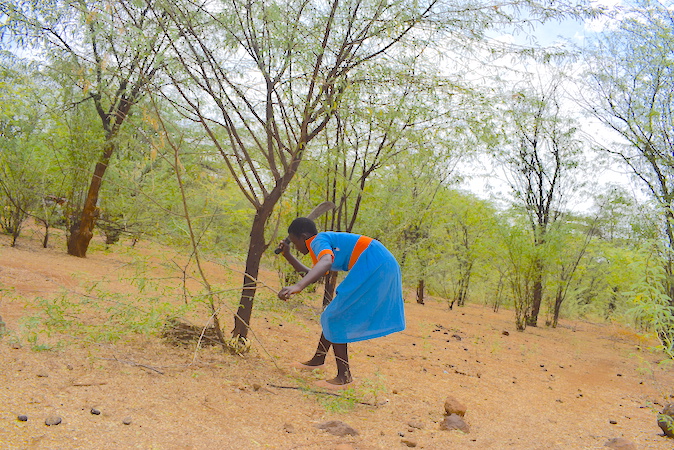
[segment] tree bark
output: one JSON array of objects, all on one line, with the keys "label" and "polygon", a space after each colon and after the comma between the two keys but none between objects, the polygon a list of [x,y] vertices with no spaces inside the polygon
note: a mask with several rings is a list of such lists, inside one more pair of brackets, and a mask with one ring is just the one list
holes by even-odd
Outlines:
[{"label": "tree bark", "polygon": [[324,291],[323,300],[323,308],[327,307],[334,297],[336,286],[337,281],[338,273],[337,271],[330,271],[325,277]]},{"label": "tree bark", "polygon": [[96,164],[95,168],[81,215],[80,220],[72,225],[67,244],[68,250],[68,254],[79,257],[85,257],[90,241],[93,236],[93,229],[99,214],[99,210],[97,206],[102,181],[112,155],[115,149],[115,144],[109,139],[100,161]]},{"label": "tree bark", "polygon": [[419,279],[417,288],[416,293],[416,302],[419,304],[424,305],[424,292],[425,284],[423,279]]},{"label": "tree bark", "polygon": [[541,304],[542,303],[543,289],[542,263],[539,259],[536,263],[536,270],[535,279],[533,284],[532,301],[530,312],[526,320],[526,325],[536,327]]},{"label": "tree bark", "polygon": [[239,305],[234,320],[234,328],[232,332],[232,337],[247,338],[256,290],[260,264],[262,256],[267,247],[264,234],[266,223],[271,214],[275,202],[270,201],[263,204],[254,217],[251,229],[249,245],[246,262],[246,266],[243,281],[243,286]]},{"label": "tree bark", "polygon": [[564,297],[563,292],[563,288],[559,287],[557,291],[556,296],[554,308],[552,324],[551,323],[552,328],[556,328],[558,326],[558,322],[561,309],[561,304],[563,303]]}]

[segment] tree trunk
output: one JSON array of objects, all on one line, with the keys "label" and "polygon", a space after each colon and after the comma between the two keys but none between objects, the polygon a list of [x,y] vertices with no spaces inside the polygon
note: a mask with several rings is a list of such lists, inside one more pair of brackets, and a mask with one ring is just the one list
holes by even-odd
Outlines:
[{"label": "tree trunk", "polygon": [[536,327],[541,304],[542,303],[543,289],[543,284],[542,265],[540,261],[536,261],[536,269],[535,280],[533,284],[532,301],[530,313],[526,321],[527,325],[530,326]]},{"label": "tree trunk", "polygon": [[267,220],[270,216],[273,209],[274,202],[265,202],[255,215],[250,234],[250,238],[245,271],[243,279],[243,286],[239,306],[234,319],[234,328],[232,332],[232,337],[246,338],[249,330],[251,316],[254,299],[256,292],[256,287],[261,258],[267,247],[264,234],[265,227]]},{"label": "tree trunk", "polygon": [[43,248],[45,248],[45,250],[48,246],[49,236],[49,231],[50,227],[47,221],[44,222],[45,229],[45,233],[43,241]]},{"label": "tree trunk", "polygon": [[111,139],[108,139],[101,160],[96,164],[80,220],[71,226],[70,235],[67,242],[68,254],[79,257],[85,257],[90,241],[93,236],[93,229],[100,210],[97,207],[98,200],[104,174],[107,169],[110,159],[115,149],[115,145]]},{"label": "tree trunk", "polygon": [[466,270],[462,277],[460,281],[460,287],[458,299],[458,306],[460,307],[464,306],[467,299],[470,284],[470,280],[472,272],[472,263],[466,267]]},{"label": "tree trunk", "polygon": [[325,277],[324,291],[323,300],[323,308],[327,307],[334,297],[336,286],[337,281],[338,273],[337,271],[330,271]]},{"label": "tree trunk", "polygon": [[423,279],[419,279],[418,281],[418,285],[416,291],[416,302],[419,304],[424,305],[424,292],[425,284]]},{"label": "tree trunk", "polygon": [[558,322],[561,308],[561,305],[563,301],[563,291],[562,287],[559,287],[556,294],[554,309],[553,316],[552,327],[555,328],[558,326]]},{"label": "tree trunk", "polygon": [[494,312],[498,312],[500,307],[502,295],[503,285],[503,276],[502,272],[499,276],[499,280],[497,286],[492,307],[492,308]]}]

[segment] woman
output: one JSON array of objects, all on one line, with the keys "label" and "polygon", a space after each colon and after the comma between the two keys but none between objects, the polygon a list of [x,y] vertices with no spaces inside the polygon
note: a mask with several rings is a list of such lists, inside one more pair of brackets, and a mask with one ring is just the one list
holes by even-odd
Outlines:
[{"label": "woman", "polygon": [[297,272],[306,274],[296,284],[282,288],[278,295],[279,299],[286,300],[316,281],[329,271],[348,271],[347,275],[338,287],[334,298],[321,315],[322,334],[315,355],[308,361],[298,365],[303,368],[315,368],[323,365],[328,351],[332,345],[337,365],[337,376],[320,384],[328,388],[341,388],[352,382],[348,359],[347,343],[376,338],[405,329],[404,310],[400,267],[391,253],[379,242],[366,236],[341,232],[318,232],[315,223],[306,217],[293,220],[288,229],[289,239],[301,254],[310,254],[314,265],[310,270],[290,253],[288,244],[282,241],[279,246],[284,256]]}]

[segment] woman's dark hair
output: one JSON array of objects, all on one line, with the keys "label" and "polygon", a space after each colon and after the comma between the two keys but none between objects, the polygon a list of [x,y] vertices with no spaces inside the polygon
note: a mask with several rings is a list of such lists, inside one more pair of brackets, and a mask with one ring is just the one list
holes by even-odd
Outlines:
[{"label": "woman's dark hair", "polygon": [[288,234],[290,234],[299,237],[304,233],[307,233],[308,235],[313,236],[317,234],[317,229],[315,223],[310,219],[305,217],[301,217],[292,221],[288,228]]}]

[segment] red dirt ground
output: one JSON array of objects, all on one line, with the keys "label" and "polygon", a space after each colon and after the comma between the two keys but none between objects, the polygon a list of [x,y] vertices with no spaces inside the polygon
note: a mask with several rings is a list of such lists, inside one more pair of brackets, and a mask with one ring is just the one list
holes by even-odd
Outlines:
[{"label": "red dirt ground", "polygon": [[[35,231],[10,248],[7,236],[0,237],[0,313],[9,331],[0,341],[0,448],[17,449],[208,449],[386,449],[410,446],[431,449],[601,449],[610,438],[624,437],[641,449],[674,449],[674,439],[663,438],[655,420],[658,411],[674,398],[674,365],[657,364],[665,358],[626,326],[563,319],[558,329],[541,327],[515,332],[512,311],[495,312],[477,304],[449,311],[445,302],[434,300],[418,306],[410,294],[406,308],[408,328],[402,333],[349,346],[355,387],[337,397],[313,388],[313,381],[334,376],[333,359],[324,371],[303,374],[288,366],[311,355],[321,329],[317,320],[322,289],[286,303],[274,300],[272,290],[278,288],[278,277],[269,270],[261,279],[272,289],[262,289],[253,320],[252,350],[244,356],[226,354],[216,348],[175,347],[150,334],[131,335],[114,342],[97,343],[86,335],[63,332],[41,337],[45,343],[58,344],[50,350],[37,351],[27,335],[26,319],[40,313],[35,298],[54,299],[61,293],[84,294],[96,301],[102,291],[121,294],[120,298],[142,306],[143,298],[137,287],[139,261],[143,261],[143,274],[176,285],[176,269],[185,258],[173,250],[143,243],[133,248],[123,242],[106,251],[102,243],[94,242],[85,260],[66,255],[62,236],[53,238],[53,248],[42,249]],[[445,398],[451,394],[469,407],[465,417],[471,432],[440,431]],[[237,290],[240,277],[236,270],[209,262],[207,272],[224,289]],[[327,420],[341,420],[359,431],[357,436],[336,437],[315,427]],[[178,306],[183,299],[173,290],[167,290],[166,300]],[[63,418],[59,426],[45,426],[45,419],[52,414]],[[96,323],[96,313],[81,311],[84,322]],[[225,309],[221,316],[226,329],[230,326],[231,314]],[[94,291],[84,288],[97,281]],[[23,413],[29,420],[16,420]]]}]

